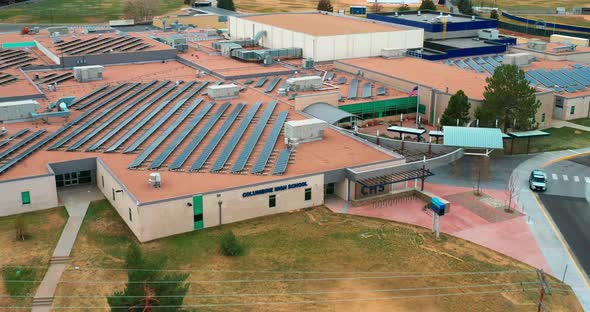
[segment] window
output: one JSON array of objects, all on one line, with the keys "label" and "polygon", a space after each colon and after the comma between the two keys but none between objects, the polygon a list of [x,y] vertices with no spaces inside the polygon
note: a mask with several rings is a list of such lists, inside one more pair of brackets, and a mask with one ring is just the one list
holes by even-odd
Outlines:
[{"label": "window", "polygon": [[30,192],[28,191],[24,191],[26,192],[21,192],[21,197],[22,203],[23,205],[32,203],[31,202],[30,197]]},{"label": "window", "polygon": [[544,112],[541,117],[541,122],[545,122],[546,115]]},{"label": "window", "polygon": [[572,116],[575,112],[575,106],[571,106],[570,109],[570,113]]},{"label": "window", "polygon": [[112,196],[113,200],[116,200],[115,195],[115,191],[113,187],[112,190]]},{"label": "window", "polygon": [[333,183],[329,183],[325,185],[325,194],[327,195],[331,194],[334,194],[335,190],[335,184]]},{"label": "window", "polygon": [[276,195],[270,195],[269,198],[269,208],[273,208],[276,207]]},{"label": "window", "polygon": [[132,213],[131,208],[128,208],[129,217],[129,221],[132,222],[133,221],[132,218]]},{"label": "window", "polygon": [[104,177],[105,176],[101,175],[102,186],[104,189],[105,184],[104,186]]},{"label": "window", "polygon": [[78,182],[81,183],[90,183],[92,182],[91,171],[89,170],[85,171],[80,171],[78,177]]},{"label": "window", "polygon": [[63,187],[64,185],[64,179],[63,175],[59,174],[55,176],[56,182],[56,186],[59,187]]},{"label": "window", "polygon": [[194,223],[198,222],[203,221],[203,215],[201,214],[197,214],[195,215],[194,216]]},{"label": "window", "polygon": [[305,191],[305,201],[311,200],[312,196],[312,192],[311,188],[306,188]]}]

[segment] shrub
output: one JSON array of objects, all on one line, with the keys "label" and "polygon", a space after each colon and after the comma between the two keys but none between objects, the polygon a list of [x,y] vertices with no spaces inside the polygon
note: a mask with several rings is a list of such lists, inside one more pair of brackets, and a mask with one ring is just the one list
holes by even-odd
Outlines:
[{"label": "shrub", "polygon": [[233,233],[232,231],[229,231],[223,235],[221,239],[221,250],[223,255],[228,256],[238,256],[242,254],[243,252],[243,247],[236,237]]}]

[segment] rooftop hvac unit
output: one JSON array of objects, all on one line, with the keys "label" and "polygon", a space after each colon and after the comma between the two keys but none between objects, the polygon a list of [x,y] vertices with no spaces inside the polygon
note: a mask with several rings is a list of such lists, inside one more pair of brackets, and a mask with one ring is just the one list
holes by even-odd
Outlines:
[{"label": "rooftop hvac unit", "polygon": [[239,97],[239,88],[237,85],[233,84],[225,84],[223,85],[209,86],[207,92],[208,96],[215,100],[219,100],[236,98]]},{"label": "rooftop hvac unit", "polygon": [[84,82],[102,80],[103,76],[104,67],[99,65],[93,66],[78,66],[73,68],[74,74],[75,79],[80,82]]},{"label": "rooftop hvac unit", "polygon": [[522,66],[525,66],[529,64],[532,60],[532,55],[530,55],[526,53],[515,53],[513,54],[508,54],[504,55],[503,64]]},{"label": "rooftop hvac unit", "polygon": [[496,29],[482,29],[478,31],[478,37],[481,39],[491,40],[495,40],[499,39],[499,31]]},{"label": "rooftop hvac unit", "polygon": [[541,51],[546,51],[547,45],[547,43],[543,41],[537,40],[531,40],[527,42],[527,47],[532,50]]},{"label": "rooftop hvac unit", "polygon": [[296,144],[310,142],[320,140],[324,137],[324,129],[328,127],[328,125],[325,121],[318,119],[314,118],[312,119],[298,120],[290,121],[285,123],[285,136],[287,144]]},{"label": "rooftop hvac unit", "polygon": [[306,58],[305,60],[304,58],[302,65],[303,69],[310,70],[314,68],[314,60],[311,58]]},{"label": "rooftop hvac unit", "polygon": [[286,80],[287,85],[289,90],[296,91],[304,91],[322,89],[322,77],[316,76],[304,76],[300,77],[290,78]]},{"label": "rooftop hvac unit", "polygon": [[152,188],[161,188],[161,178],[160,173],[150,173],[149,179],[149,183]]}]

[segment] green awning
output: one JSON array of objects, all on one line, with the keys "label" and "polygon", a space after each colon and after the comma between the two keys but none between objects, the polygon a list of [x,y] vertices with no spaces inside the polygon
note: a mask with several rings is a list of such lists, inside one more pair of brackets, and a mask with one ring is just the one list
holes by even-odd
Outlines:
[{"label": "green awning", "polygon": [[499,128],[482,128],[464,127],[444,126],[443,131],[444,145],[456,147],[459,147],[475,149],[503,149],[503,134]]},{"label": "green awning", "polygon": [[532,131],[512,132],[508,132],[508,136],[515,138],[530,138],[548,136],[551,134],[549,133],[538,130],[532,130]]}]

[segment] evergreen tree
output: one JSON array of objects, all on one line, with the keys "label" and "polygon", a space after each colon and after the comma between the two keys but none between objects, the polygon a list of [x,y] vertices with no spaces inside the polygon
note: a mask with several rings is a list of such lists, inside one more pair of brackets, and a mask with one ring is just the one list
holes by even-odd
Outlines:
[{"label": "evergreen tree", "polygon": [[459,8],[460,13],[467,15],[473,15],[475,14],[473,8],[471,0],[459,0],[457,4],[458,10]]},{"label": "evergreen tree", "polygon": [[422,2],[419,8],[419,10],[432,10],[436,11],[437,9],[436,5],[435,4],[432,0],[422,0]]},{"label": "evergreen tree", "polygon": [[450,99],[447,107],[442,115],[440,120],[440,124],[444,126],[457,126],[457,118],[459,121],[459,125],[461,126],[465,124],[469,121],[469,112],[471,105],[468,100],[468,98],[462,90],[458,90]]},{"label": "evergreen tree", "polygon": [[[128,282],[124,290],[115,292],[113,295],[106,297],[112,312],[140,312],[145,311],[146,307],[151,307],[155,311],[170,312],[185,311],[179,307],[183,305],[184,298],[190,286],[184,282],[190,276],[187,274],[173,274],[167,275],[160,273],[164,262],[145,258],[137,244],[131,244],[128,250],[126,258],[126,264],[128,271]],[[160,283],[150,283],[150,281],[164,281]]]},{"label": "evergreen tree", "polygon": [[497,20],[499,19],[499,15],[497,10],[492,10],[490,13],[490,18],[493,19],[497,19]]},{"label": "evergreen tree", "polygon": [[235,9],[235,5],[233,1],[234,0],[225,0],[227,3],[227,7],[225,9],[232,11],[233,11],[237,10]]},{"label": "evergreen tree", "polygon": [[317,7],[317,10],[321,11],[332,12],[333,12],[333,8],[331,4],[330,0],[319,0]]},{"label": "evergreen tree", "polygon": [[534,88],[530,86],[528,81],[525,77],[525,72],[514,65],[501,65],[495,69],[493,76],[486,78],[487,85],[484,92],[484,101],[482,105],[476,109],[476,116],[480,121],[480,125],[493,127],[497,118],[499,126],[506,132],[509,127],[515,130],[530,130],[538,125],[532,121],[542,103],[536,97]]}]

